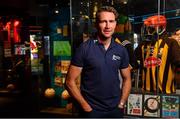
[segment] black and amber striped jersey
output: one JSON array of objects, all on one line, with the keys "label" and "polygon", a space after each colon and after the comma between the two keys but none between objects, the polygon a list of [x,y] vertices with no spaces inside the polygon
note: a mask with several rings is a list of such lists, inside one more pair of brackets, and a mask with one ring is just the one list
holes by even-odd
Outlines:
[{"label": "black and amber striped jersey", "polygon": [[115,42],[116,42],[124,46],[127,50],[129,58],[130,67],[133,69],[137,69],[138,65],[136,58],[134,54],[134,50],[132,46],[132,43],[128,40],[122,40],[120,37],[114,36],[115,38]]},{"label": "black and amber striped jersey", "polygon": [[176,63],[179,63],[180,61],[180,47],[176,41],[167,37],[163,37],[159,39],[160,40],[152,41],[146,41],[139,45],[138,47],[135,51],[137,58],[140,62],[141,71],[142,85],[143,90],[153,92],[170,93],[174,93],[176,89],[175,85],[175,81],[174,77],[175,73],[175,69]]}]

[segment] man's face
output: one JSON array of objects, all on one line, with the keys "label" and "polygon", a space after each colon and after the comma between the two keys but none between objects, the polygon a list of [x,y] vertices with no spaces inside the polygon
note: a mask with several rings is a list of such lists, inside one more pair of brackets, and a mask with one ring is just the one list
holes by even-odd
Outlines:
[{"label": "man's face", "polygon": [[116,24],[115,15],[111,12],[101,12],[99,17],[99,21],[97,25],[97,29],[99,30],[98,32],[101,38],[102,37],[104,39],[106,39],[111,38],[113,33],[114,33],[114,28],[115,30]]}]

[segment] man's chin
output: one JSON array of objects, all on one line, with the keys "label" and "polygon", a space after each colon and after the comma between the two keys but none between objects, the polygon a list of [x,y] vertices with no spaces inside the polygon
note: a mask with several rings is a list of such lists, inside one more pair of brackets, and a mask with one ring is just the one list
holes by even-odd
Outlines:
[{"label": "man's chin", "polygon": [[105,34],[101,36],[102,39],[100,40],[106,41],[107,39],[111,39],[112,37],[112,35],[107,34],[109,35],[107,35]]},{"label": "man's chin", "polygon": [[106,36],[105,39],[111,39],[112,36]]}]

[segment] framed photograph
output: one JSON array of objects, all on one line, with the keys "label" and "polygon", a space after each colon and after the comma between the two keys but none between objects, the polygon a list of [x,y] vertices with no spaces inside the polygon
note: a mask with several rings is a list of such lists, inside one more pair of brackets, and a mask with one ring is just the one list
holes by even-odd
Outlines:
[{"label": "framed photograph", "polygon": [[175,95],[177,96],[173,95],[163,95],[162,98],[162,117],[167,118],[179,118],[179,102],[180,104],[179,100],[179,96]]},{"label": "framed photograph", "polygon": [[55,76],[54,80],[54,84],[57,86],[62,87],[63,86],[63,82],[62,77],[57,75],[58,76]]},{"label": "framed photograph", "polygon": [[142,94],[130,94],[127,101],[127,115],[133,115],[142,116],[142,106],[143,98]]},{"label": "framed photograph", "polygon": [[158,95],[145,94],[144,97],[144,105],[143,103],[144,107],[144,116],[147,117],[160,117],[160,96]]},{"label": "framed photograph", "polygon": [[25,55],[26,53],[26,49],[24,44],[15,44],[14,47],[14,54],[17,55]]},{"label": "framed photograph", "polygon": [[55,64],[54,69],[55,67],[54,71],[57,72],[61,72],[61,61],[57,61]]},{"label": "framed photograph", "polygon": [[4,49],[4,57],[12,57],[11,47],[11,43],[8,41],[4,41],[4,45],[3,43],[4,47],[3,45]]},{"label": "framed photograph", "polygon": [[70,60],[61,60],[61,73],[66,74],[67,74],[70,64]]},{"label": "framed photograph", "polygon": [[56,56],[71,56],[71,47],[69,41],[53,41],[53,55]]}]

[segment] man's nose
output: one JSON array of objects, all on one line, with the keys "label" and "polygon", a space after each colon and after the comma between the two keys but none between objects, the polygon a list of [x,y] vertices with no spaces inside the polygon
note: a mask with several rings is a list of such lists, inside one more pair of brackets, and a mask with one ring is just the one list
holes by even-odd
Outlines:
[{"label": "man's nose", "polygon": [[110,26],[110,22],[106,22],[106,28],[109,28]]}]

